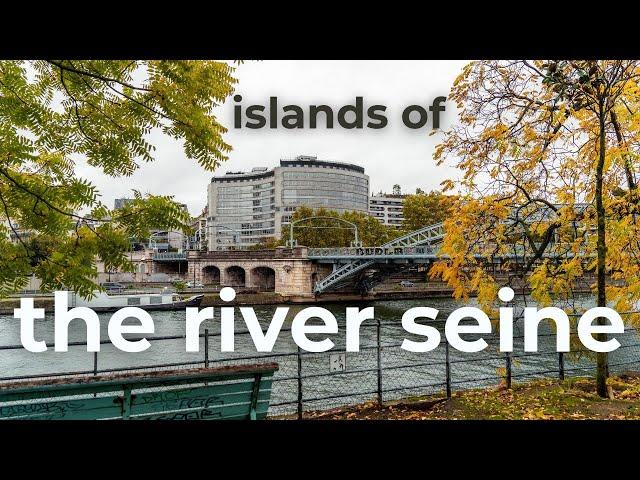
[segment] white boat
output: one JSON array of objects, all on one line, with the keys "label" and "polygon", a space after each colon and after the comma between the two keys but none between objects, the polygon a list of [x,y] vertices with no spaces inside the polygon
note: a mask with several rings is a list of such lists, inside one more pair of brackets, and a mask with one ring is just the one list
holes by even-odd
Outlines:
[{"label": "white boat", "polygon": [[159,293],[125,294],[109,295],[103,292],[94,292],[94,296],[90,299],[85,299],[73,292],[69,292],[68,304],[69,308],[78,307],[88,307],[97,312],[111,312],[126,307],[137,307],[146,310],[175,310],[187,307],[198,307],[204,296],[203,294],[195,295],[185,299],[181,299],[179,295],[174,293]]}]

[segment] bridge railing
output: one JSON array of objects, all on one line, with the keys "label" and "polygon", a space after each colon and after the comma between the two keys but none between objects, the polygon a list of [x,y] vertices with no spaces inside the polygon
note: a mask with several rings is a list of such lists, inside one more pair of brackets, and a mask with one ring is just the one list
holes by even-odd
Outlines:
[{"label": "bridge railing", "polygon": [[[414,248],[418,246],[431,246],[442,239],[444,235],[444,225],[441,223],[428,226],[392,240],[380,246],[380,248]],[[375,262],[375,257],[371,256],[358,256],[354,257],[347,257],[350,261],[330,274],[326,277],[315,283],[314,290],[315,293],[320,293],[329,288],[338,284],[355,273],[362,270]],[[420,255],[427,255],[424,252]],[[323,258],[331,258],[326,256]]]},{"label": "bridge railing", "polygon": [[187,259],[187,253],[169,252],[160,252],[158,253],[154,253],[152,257],[154,261],[183,261]]},{"label": "bridge railing", "polygon": [[433,255],[437,252],[433,247],[426,245],[425,246],[409,247],[360,247],[356,248],[352,247],[336,248],[310,248],[308,251],[308,258],[345,257],[373,257],[390,256]]},{"label": "bridge railing", "polygon": [[[438,246],[427,245],[423,245],[406,247],[366,247],[308,248],[308,257],[312,259],[330,258],[334,258],[338,259],[343,258],[356,259],[361,258],[365,259],[369,258],[394,257],[433,257],[438,255],[439,250]],[[535,254],[530,247],[525,247],[521,245],[515,245],[511,247],[503,247],[500,252],[492,256],[498,259],[520,259],[530,257]],[[567,243],[556,243],[550,251],[545,257],[555,258],[565,256],[569,258],[575,255],[571,250],[571,244]],[[476,254],[475,258],[491,258],[484,254]],[[583,255],[586,253],[579,250],[578,255]],[[492,249],[487,246],[489,252]],[[536,243],[536,247],[541,246]]]}]

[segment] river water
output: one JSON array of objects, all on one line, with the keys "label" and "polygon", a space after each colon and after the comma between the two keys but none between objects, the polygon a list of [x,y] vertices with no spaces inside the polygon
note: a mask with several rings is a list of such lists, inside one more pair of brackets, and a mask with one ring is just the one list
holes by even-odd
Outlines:
[{"label": "river water", "polygon": [[[447,298],[346,304],[323,304],[338,320],[341,333],[330,336],[336,345],[331,353],[303,353],[300,358],[304,409],[309,410],[355,403],[375,398],[378,384],[377,326],[370,320],[360,328],[360,352],[338,355],[345,344],[345,307],[350,306],[374,306],[376,320],[381,322],[380,332],[383,399],[387,400],[443,392],[446,376],[444,342],[432,352],[417,354],[404,351],[399,346],[404,338],[412,338],[400,325],[402,314],[408,309],[419,306],[428,306],[440,310],[439,319],[431,323],[442,331],[448,313],[462,305]],[[209,341],[209,360],[211,365],[254,363],[270,360],[279,363],[273,388],[270,414],[288,413],[296,410],[298,394],[298,363],[297,348],[288,329],[295,314],[307,306],[291,305],[286,321],[272,354],[257,354],[249,334],[237,333],[235,337],[236,352],[220,353],[218,320],[203,323],[202,329],[207,328],[212,336]],[[22,348],[8,349],[2,347],[21,344],[19,320],[7,315],[0,317],[0,379],[68,372],[92,372],[96,358],[82,346],[70,346],[68,352],[54,352],[52,347],[41,353],[30,353]],[[199,353],[185,353],[184,338],[152,341],[150,349],[140,353],[123,353],[108,343],[102,345],[97,357],[97,370],[132,369],[162,364],[193,363],[170,368],[202,366],[204,361],[204,338]],[[453,348],[449,349],[452,390],[499,384],[506,365],[505,354],[497,352],[498,336],[493,333],[482,336],[490,345],[484,351],[474,354],[461,353]],[[559,357],[555,350],[555,339],[550,328],[542,324],[539,339],[539,354],[523,353],[522,324],[517,322],[514,329],[514,351],[511,364],[514,382],[545,376],[558,377]],[[640,340],[635,330],[616,336],[623,346],[610,356],[611,371],[640,370]],[[154,336],[181,336],[185,334],[184,311],[169,312],[151,312],[155,326]],[[566,375],[593,375],[593,361],[587,356],[565,355]],[[36,321],[35,338],[52,344],[54,336],[52,316]],[[265,331],[277,306],[266,305],[253,307]],[[82,321],[73,321],[68,341],[86,341],[86,330]],[[111,314],[100,314],[102,340],[108,340],[107,325]],[[247,331],[242,318],[236,309],[236,332]],[[589,296],[578,297],[578,304],[584,307],[593,306],[593,298]],[[466,335],[465,339],[472,340],[473,336]]]}]

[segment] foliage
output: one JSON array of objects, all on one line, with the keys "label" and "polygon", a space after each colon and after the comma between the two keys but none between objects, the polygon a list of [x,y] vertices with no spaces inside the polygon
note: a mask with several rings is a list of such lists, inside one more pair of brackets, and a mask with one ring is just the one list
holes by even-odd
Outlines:
[{"label": "foliage", "polygon": [[427,226],[442,222],[450,216],[451,210],[455,200],[455,196],[445,195],[438,191],[433,191],[426,193],[420,189],[416,189],[416,194],[405,196],[403,204],[403,222],[402,227],[404,231],[409,232],[414,231]]},{"label": "foliage", "polygon": [[103,261],[106,268],[126,271],[132,268],[126,257],[130,237],[144,237],[151,227],[187,231],[188,215],[176,205],[171,197],[135,194],[135,202],[118,211],[111,211],[99,201],[99,193],[91,183],[75,175],[74,168],[79,157],[113,178],[130,176],[142,162],[152,162],[155,147],[146,140],[152,129],[159,129],[165,134],[183,141],[185,155],[209,170],[215,169],[232,148],[221,139],[226,130],[211,111],[233,92],[233,67],[223,62],[207,61],[103,61],[52,60],[48,61],[0,61],[0,296],[22,289],[31,273],[41,278],[43,290],[70,288],[85,296],[95,291],[96,257]]},{"label": "foliage", "polygon": [[180,293],[185,291],[187,287],[187,285],[185,281],[181,280],[176,280],[172,282],[172,286],[174,287],[176,291]]},{"label": "foliage", "polygon": [[[440,265],[439,273],[449,277],[461,296],[468,294],[471,279],[483,262],[472,260],[472,255],[488,256],[519,251],[530,258],[523,272],[538,279],[533,294],[539,299],[550,298],[550,286],[542,281],[549,274],[575,279],[581,268],[594,269],[596,248],[595,167],[599,151],[599,127],[593,99],[571,90],[584,83],[586,91],[593,89],[580,74],[591,71],[594,77],[606,79],[607,87],[597,82],[599,92],[609,93],[605,136],[605,166],[604,197],[608,242],[621,248],[608,248],[607,270],[618,280],[638,282],[638,262],[634,261],[638,248],[636,224],[635,175],[631,159],[637,158],[636,145],[640,120],[634,112],[638,102],[637,65],[633,62],[561,62],[505,62],[482,61],[469,64],[454,84],[451,97],[461,109],[461,124],[447,133],[435,156],[440,164],[450,158],[465,174],[460,182],[446,182],[446,188],[458,187],[463,195],[455,207],[457,213],[446,221],[447,235],[443,251],[452,258]],[[640,291],[628,284],[625,289],[609,288],[612,297],[625,309],[640,298]],[[560,86],[547,80],[551,71],[557,72],[560,67],[564,72],[565,83]],[[540,261],[544,253],[560,255],[557,265]],[[623,145],[618,144],[615,129],[621,129],[626,140]],[[590,260],[582,264],[575,254]],[[570,282],[560,293],[569,293]]]},{"label": "foliage", "polygon": [[640,379],[636,377],[621,376],[612,378],[608,382],[612,389],[614,399],[603,399],[596,395],[594,380],[582,378],[573,378],[560,382],[547,379],[516,385],[510,390],[502,388],[487,388],[456,392],[450,400],[445,401],[437,397],[418,398],[380,407],[374,402],[367,403],[326,412],[308,412],[308,417],[318,419],[378,419],[423,420],[450,419],[481,420],[505,419],[520,420],[550,420],[554,419],[571,420],[600,419],[640,419]]},{"label": "foliage", "polygon": [[257,250],[270,249],[274,249],[282,244],[280,240],[272,237],[268,237],[267,239],[260,242],[256,244],[250,246],[246,249],[254,251]]},{"label": "foliage", "polygon": [[[354,228],[348,224],[334,218],[338,218],[357,225],[359,238],[364,246],[376,246],[381,245],[400,235],[400,232],[392,227],[384,225],[374,218],[362,212],[352,211],[339,212],[322,208],[315,210],[305,206],[297,208],[292,217],[291,222],[311,217],[334,217],[330,218],[314,219],[300,223],[294,226],[294,238],[298,244],[313,248],[332,247],[349,247],[354,239]],[[279,243],[284,246],[289,239],[289,228],[285,228]]]},{"label": "foliage", "polygon": [[[547,304],[553,299],[570,299],[582,271],[596,274],[594,288],[599,306],[605,306],[608,298],[622,311],[635,309],[640,298],[640,246],[637,220],[638,202],[635,171],[640,143],[639,87],[640,61],[589,61],[479,61],[468,64],[454,83],[450,98],[458,104],[461,122],[445,134],[444,141],[436,149],[435,157],[440,165],[449,160],[462,171],[462,180],[445,182],[446,189],[457,188],[462,197],[455,207],[456,214],[444,223],[447,233],[441,253],[449,258],[437,264],[431,273],[448,281],[460,298],[473,292],[483,292],[482,302],[485,306],[495,300],[496,283],[528,284],[537,302]],[[485,264],[491,257],[516,254],[526,258],[522,269],[501,268],[502,279],[486,271]],[[600,392],[605,394],[606,355],[598,355],[598,379]]]}]

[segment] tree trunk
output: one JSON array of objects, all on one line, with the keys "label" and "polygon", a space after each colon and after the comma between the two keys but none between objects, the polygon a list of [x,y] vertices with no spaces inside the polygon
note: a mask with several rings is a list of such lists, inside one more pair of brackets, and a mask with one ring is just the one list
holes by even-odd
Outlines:
[{"label": "tree trunk", "polygon": [[[601,100],[599,120],[599,148],[596,171],[596,190],[595,195],[597,219],[597,307],[606,307],[606,279],[605,275],[606,253],[605,218],[605,211],[603,197],[603,177],[604,171],[606,142],[605,137],[605,117],[603,101]],[[597,392],[599,396],[604,397],[608,396],[607,386],[606,382],[608,377],[608,354],[605,352],[597,352],[597,369],[596,378]],[[606,341],[608,336],[606,333],[599,333],[595,335],[597,340],[602,341]],[[598,325],[604,325],[606,320],[600,316],[597,320]]]},{"label": "tree trunk", "polygon": [[[636,188],[636,184],[631,161],[628,155],[624,154],[623,160],[627,182],[630,194],[632,195],[632,199],[633,201],[634,192]],[[618,120],[617,116],[613,108],[610,113],[611,121],[615,132],[619,148],[625,148],[624,141]]]}]

